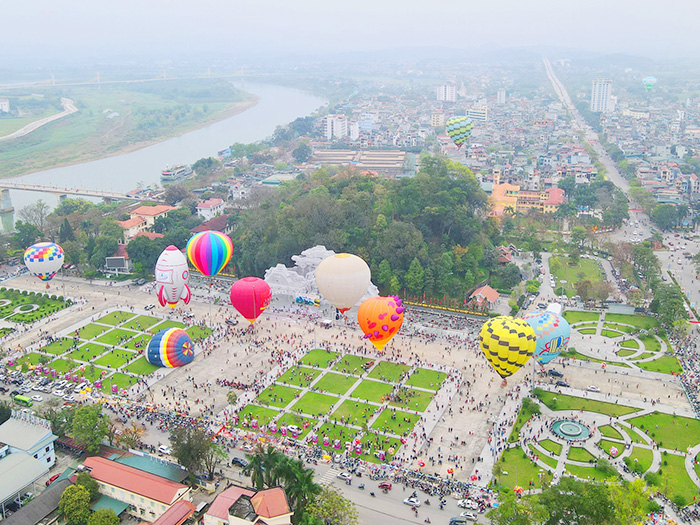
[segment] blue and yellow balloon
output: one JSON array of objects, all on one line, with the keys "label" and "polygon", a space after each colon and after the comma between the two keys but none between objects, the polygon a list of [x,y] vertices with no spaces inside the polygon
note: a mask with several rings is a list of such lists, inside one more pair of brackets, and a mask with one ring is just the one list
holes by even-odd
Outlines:
[{"label": "blue and yellow balloon", "polygon": [[548,363],[564,351],[569,342],[571,331],[569,323],[564,318],[553,312],[547,311],[525,315],[522,319],[528,323],[534,329],[537,342],[535,353],[535,357],[538,363],[544,365]]}]

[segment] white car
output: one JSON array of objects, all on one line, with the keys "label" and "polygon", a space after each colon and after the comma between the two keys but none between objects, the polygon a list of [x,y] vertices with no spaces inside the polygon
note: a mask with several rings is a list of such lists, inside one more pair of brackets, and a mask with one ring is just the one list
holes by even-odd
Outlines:
[{"label": "white car", "polygon": [[474,502],[472,500],[466,499],[462,499],[457,502],[458,507],[463,508],[470,509],[474,509],[474,510],[478,509],[478,505]]},{"label": "white car", "polygon": [[594,385],[589,385],[591,386],[588,386],[587,390],[591,392],[600,392],[600,388]]},{"label": "white car", "polygon": [[478,517],[478,516],[474,514],[475,513],[469,511],[465,511],[460,514],[460,516],[465,518],[470,521],[477,521]]},{"label": "white car", "polygon": [[43,401],[43,397],[37,394],[32,396],[31,399],[36,402],[40,402]]},{"label": "white car", "polygon": [[51,393],[54,395],[63,398],[61,397],[65,396],[65,392],[66,391],[58,389],[60,390],[55,390]]},{"label": "white car", "polygon": [[171,448],[165,445],[161,445],[158,447],[158,451],[163,454],[171,454]]},{"label": "white car", "polygon": [[413,497],[409,497],[403,500],[403,504],[419,507],[421,506],[421,501],[417,498]]},{"label": "white car", "polygon": [[344,472],[340,472],[337,476],[338,479],[342,479],[346,481],[348,481],[352,479],[352,476],[348,473]]},{"label": "white car", "polygon": [[64,401],[71,402],[75,401],[75,396],[71,394],[67,394],[63,396]]},{"label": "white car", "polygon": [[299,434],[301,433],[301,429],[298,426],[294,425],[289,425],[287,428],[290,433],[295,434]]}]

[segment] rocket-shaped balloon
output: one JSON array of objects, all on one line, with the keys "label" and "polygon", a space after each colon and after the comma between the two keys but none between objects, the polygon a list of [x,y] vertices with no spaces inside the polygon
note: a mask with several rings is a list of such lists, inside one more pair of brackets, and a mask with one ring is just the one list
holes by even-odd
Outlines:
[{"label": "rocket-shaped balloon", "polygon": [[155,276],[157,285],[157,293],[159,301],[162,306],[167,305],[173,309],[181,298],[188,305],[191,298],[191,292],[188,285],[189,271],[187,261],[183,253],[175,245],[170,245],[162,252],[157,261],[155,268]]}]

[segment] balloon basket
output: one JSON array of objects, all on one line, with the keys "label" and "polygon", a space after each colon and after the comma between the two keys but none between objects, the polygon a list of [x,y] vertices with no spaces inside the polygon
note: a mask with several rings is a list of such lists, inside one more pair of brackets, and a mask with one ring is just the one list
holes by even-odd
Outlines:
[{"label": "balloon basket", "polygon": [[501,384],[501,387],[506,387],[507,385],[507,379],[504,379]]}]

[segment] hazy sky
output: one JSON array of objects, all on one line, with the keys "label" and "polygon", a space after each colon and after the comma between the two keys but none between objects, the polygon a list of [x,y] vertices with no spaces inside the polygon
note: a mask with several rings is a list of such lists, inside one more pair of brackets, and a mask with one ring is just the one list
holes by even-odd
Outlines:
[{"label": "hazy sky", "polygon": [[187,0],[5,0],[0,2],[2,23],[0,67],[9,60],[15,63],[29,57],[96,59],[119,57],[177,58],[181,54],[224,54],[243,58],[253,52],[284,54],[290,52],[326,52],[383,49],[413,46],[481,47],[496,44],[505,47],[552,45],[610,53],[623,52],[656,57],[697,55],[700,51],[696,25],[700,18],[700,2],[693,0],[654,1],[650,0],[431,0]]}]

